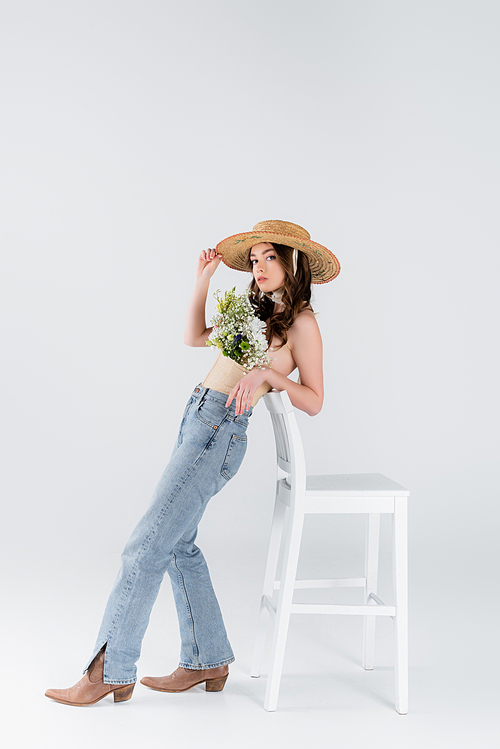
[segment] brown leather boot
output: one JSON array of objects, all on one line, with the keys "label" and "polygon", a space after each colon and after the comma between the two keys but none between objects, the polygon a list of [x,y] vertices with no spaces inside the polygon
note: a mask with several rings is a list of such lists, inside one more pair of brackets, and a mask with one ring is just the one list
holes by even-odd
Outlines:
[{"label": "brown leather boot", "polygon": [[206,683],[206,692],[215,692],[222,691],[228,676],[229,670],[227,665],[209,669],[200,670],[190,669],[179,667],[170,675],[163,677],[144,677],[140,683],[154,690],[166,692],[181,692],[186,691],[199,684]]},{"label": "brown leather boot", "polygon": [[135,684],[103,684],[104,658],[104,649],[95,658],[90,665],[88,670],[80,681],[72,687],[67,689],[48,689],[44,695],[58,702],[74,706],[82,706],[91,705],[97,702],[109,694],[113,693],[114,697],[114,702],[120,702],[125,701],[131,698]]}]

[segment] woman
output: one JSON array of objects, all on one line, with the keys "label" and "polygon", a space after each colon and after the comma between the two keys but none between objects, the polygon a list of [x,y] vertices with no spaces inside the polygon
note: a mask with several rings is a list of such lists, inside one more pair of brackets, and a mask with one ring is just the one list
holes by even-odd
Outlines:
[{"label": "woman", "polygon": [[[158,691],[179,692],[205,682],[207,691],[222,691],[228,675],[228,666],[234,659],[205,561],[195,542],[197,527],[209,500],[235,475],[245,454],[247,422],[259,397],[270,389],[286,390],[294,406],[313,416],[321,410],[323,399],[321,335],[310,305],[311,284],[331,281],[341,269],[333,253],[310,239],[310,235],[301,227],[284,221],[264,221],[248,232],[227,238],[214,249],[199,254],[195,286],[188,309],[184,341],[189,346],[205,346],[212,329],[205,326],[205,306],[210,280],[221,260],[234,269],[253,272],[249,295],[257,316],[266,321],[271,367],[252,369],[247,375],[220,355],[202,384],[195,388],[187,404],[172,457],[159,482],[147,511],[136,527],[123,551],[121,568],[108,601],[93,655],[80,682],[68,689],[49,689],[45,695],[56,701],[77,706],[91,705],[112,692],[116,701],[126,701],[132,696],[141,644],[164,573],[170,574],[179,621],[181,638],[181,660],[178,668],[167,677],[146,677],[140,682]],[[296,367],[300,373],[300,384],[287,378]]]}]

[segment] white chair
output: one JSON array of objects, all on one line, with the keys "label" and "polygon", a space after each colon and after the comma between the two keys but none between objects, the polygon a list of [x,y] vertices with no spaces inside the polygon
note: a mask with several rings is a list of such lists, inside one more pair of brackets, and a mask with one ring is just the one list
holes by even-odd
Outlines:
[{"label": "white chair", "polygon": [[[277,449],[277,478],[275,507],[251,675],[259,677],[266,638],[268,615],[273,624],[273,637],[264,706],[267,711],[276,711],[290,615],[294,613],[341,614],[364,616],[362,666],[368,670],[373,669],[375,632],[375,617],[388,615],[395,621],[395,702],[397,713],[406,714],[408,710],[408,612],[407,559],[407,499],[410,491],[380,474],[307,475],[302,443],[290,400],[286,392],[273,391],[263,397],[271,416]],[[365,556],[365,577],[342,579],[296,580],[296,574],[304,517],[308,513],[318,514],[335,513],[367,513]],[[385,605],[377,595],[380,513],[392,514],[393,518],[393,557],[394,605]],[[364,603],[360,605],[314,604],[293,603],[294,588],[362,587],[364,591]],[[282,559],[281,570],[277,570],[280,555]]]}]

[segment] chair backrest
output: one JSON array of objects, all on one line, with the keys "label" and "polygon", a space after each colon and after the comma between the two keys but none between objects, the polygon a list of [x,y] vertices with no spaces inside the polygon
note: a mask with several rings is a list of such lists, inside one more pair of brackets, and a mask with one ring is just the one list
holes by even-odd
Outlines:
[{"label": "chair backrest", "polygon": [[271,391],[262,397],[270,414],[275,438],[278,467],[289,476],[288,482],[293,490],[300,488],[305,488],[306,470],[303,446],[293,407],[286,391]]}]

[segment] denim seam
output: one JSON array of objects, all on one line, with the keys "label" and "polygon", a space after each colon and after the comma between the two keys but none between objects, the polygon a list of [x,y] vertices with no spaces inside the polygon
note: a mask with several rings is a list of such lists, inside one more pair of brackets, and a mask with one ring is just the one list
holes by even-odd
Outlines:
[{"label": "denim seam", "polygon": [[178,574],[180,582],[180,586],[183,592],[187,611],[188,613],[191,624],[191,633],[194,649],[194,656],[198,664],[199,660],[199,649],[196,640],[194,626],[194,622],[187,592],[184,582],[184,578],[177,564],[175,552],[173,552],[173,563],[176,570]]},{"label": "denim seam", "polygon": [[[179,430],[179,438],[181,438],[187,419],[190,409],[194,402],[193,396],[191,396],[185,409]],[[183,439],[178,439],[178,445],[180,445]]]}]

